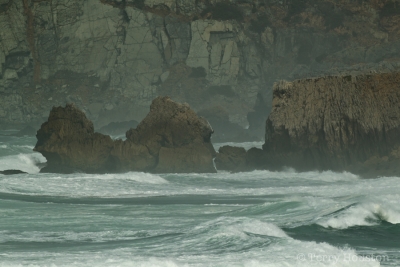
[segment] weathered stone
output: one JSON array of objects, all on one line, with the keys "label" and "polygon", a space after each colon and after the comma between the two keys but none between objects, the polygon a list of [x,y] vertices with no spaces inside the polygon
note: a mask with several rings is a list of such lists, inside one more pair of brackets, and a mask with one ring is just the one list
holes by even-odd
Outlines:
[{"label": "weathered stone", "polygon": [[126,134],[128,140],[138,145],[143,145],[147,147],[151,155],[158,156],[158,164],[155,170],[157,172],[216,172],[213,163],[213,159],[215,152],[210,140],[213,130],[208,122],[203,117],[198,117],[194,111],[186,104],[180,104],[173,101],[167,97],[157,97],[151,105],[150,111],[143,121],[134,129],[129,130]]},{"label": "weathered stone", "polygon": [[[53,105],[40,100],[52,98],[54,103],[63,103],[65,98],[57,97],[63,84],[75,84],[63,89],[68,94],[80,95],[82,101],[76,104],[80,107],[89,107],[88,117],[99,127],[116,120],[142,120],[146,114],[148,106],[156,96],[166,94],[165,88],[171,97],[187,102],[196,110],[209,109],[217,104],[227,110],[230,122],[244,127],[265,120],[270,110],[257,114],[260,119],[248,121],[247,114],[253,111],[258,94],[262,94],[268,106],[272,99],[272,86],[275,81],[283,79],[289,80],[336,74],[351,73],[355,75],[368,71],[395,71],[399,69],[400,47],[399,15],[386,13],[388,1],[382,1],[379,5],[367,0],[362,6],[351,0],[341,1],[333,5],[330,0],[306,1],[298,7],[295,0],[281,1],[228,1],[218,0],[206,1],[184,0],[106,0],[61,0],[57,1],[5,1],[0,12],[0,91],[21,95],[24,103],[31,102],[40,112],[28,112],[19,106],[13,107],[17,112],[10,112],[11,106],[2,107],[1,124],[26,123],[42,120],[41,115]],[[181,63],[193,69],[201,68],[206,74],[196,85],[187,86],[194,80],[177,79],[180,73],[173,73]],[[230,85],[234,94],[230,96],[221,95],[205,100],[201,96],[209,87]],[[122,97],[123,101],[112,102],[114,109],[92,108],[91,103],[106,103],[114,96]],[[50,84],[52,89],[40,90],[37,98],[31,96],[32,86]],[[59,75],[69,73],[70,80],[61,81]],[[74,79],[81,74],[87,79]],[[169,71],[169,78],[160,75]]]},{"label": "weathered stone", "polygon": [[33,150],[39,152],[47,159],[47,166],[40,171],[43,172],[54,172],[59,173],[80,172],[94,173],[101,172],[109,172],[116,171],[110,160],[110,153],[114,143],[110,137],[94,132],[93,123],[86,118],[84,113],[71,104],[67,104],[65,108],[59,107],[54,107],[50,113],[48,121],[43,124],[37,133],[38,142]]},{"label": "weathered stone", "polygon": [[236,171],[240,171],[246,168],[246,151],[245,149],[241,147],[223,146],[224,147],[220,147],[215,160],[215,163],[218,170]]},{"label": "weathered stone", "polygon": [[[392,73],[374,74],[354,76],[333,76],[277,83],[274,88],[273,110],[267,121],[264,150],[268,154],[273,155],[273,161],[266,164],[293,167],[299,170],[355,170],[357,166],[368,166],[378,173],[385,174],[384,170],[379,171],[379,164],[385,164],[384,157],[388,156],[400,146],[400,115],[398,110],[400,73]],[[396,157],[391,157],[393,161]]]},{"label": "weathered stone", "polygon": [[17,70],[10,69],[6,69],[4,75],[3,74],[3,79],[8,80],[16,80],[18,79],[18,75],[16,71]]},{"label": "weathered stone", "polygon": [[114,165],[115,163],[115,167],[118,172],[136,171],[151,172],[153,171],[157,164],[157,156],[149,154],[149,150],[145,145],[136,144],[128,140],[123,141],[121,140],[115,140],[113,148],[111,152],[111,158]]},{"label": "weathered stone", "polygon": [[149,114],[135,129],[130,129],[126,134],[127,138],[125,141],[119,140],[113,141],[110,137],[94,132],[93,125],[86,117],[84,113],[70,103],[64,108],[60,107],[52,109],[48,121],[43,124],[37,134],[38,141],[34,150],[43,154],[47,160],[47,166],[41,170],[45,172],[74,172],[79,171],[92,173],[136,171],[165,172],[214,172],[213,159],[215,152],[210,140],[213,131],[208,122],[194,113],[187,104],[181,104],[174,102],[169,97],[158,97],[152,103]]}]

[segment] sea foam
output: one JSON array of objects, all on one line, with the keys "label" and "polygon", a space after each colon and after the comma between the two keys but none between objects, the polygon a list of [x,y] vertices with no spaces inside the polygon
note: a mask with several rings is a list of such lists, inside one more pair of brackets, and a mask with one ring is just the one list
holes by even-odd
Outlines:
[{"label": "sea foam", "polygon": [[25,154],[21,154],[2,157],[1,156],[0,165],[0,170],[13,169],[24,171],[30,173],[38,173],[40,170],[37,164],[46,162],[46,160],[42,155],[38,153],[33,153]]},{"label": "sea foam", "polygon": [[331,217],[327,219],[323,219],[316,223],[326,228],[345,229],[355,226],[370,226],[379,224],[380,221],[385,221],[394,224],[400,223],[400,212],[396,210],[388,204],[368,203],[358,204],[350,207]]}]

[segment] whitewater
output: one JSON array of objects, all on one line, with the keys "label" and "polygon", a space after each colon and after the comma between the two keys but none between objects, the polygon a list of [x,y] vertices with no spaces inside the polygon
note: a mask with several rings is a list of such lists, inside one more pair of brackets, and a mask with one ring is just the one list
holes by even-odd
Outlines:
[{"label": "whitewater", "polygon": [[[376,179],[362,179],[350,173],[320,172],[309,172],[299,173],[289,167],[279,172],[257,171],[238,173],[219,172],[214,174],[154,174],[133,172],[120,174],[40,174],[38,165],[45,163],[45,158],[32,151],[36,139],[32,137],[16,137],[0,136],[0,170],[18,169],[29,173],[12,176],[0,175],[0,267],[119,266],[158,266],[162,267],[201,266],[244,266],[248,267],[269,266],[400,266],[400,177],[383,177]],[[262,142],[235,144],[248,148],[255,146],[260,147]],[[223,144],[215,144],[216,149]]]}]

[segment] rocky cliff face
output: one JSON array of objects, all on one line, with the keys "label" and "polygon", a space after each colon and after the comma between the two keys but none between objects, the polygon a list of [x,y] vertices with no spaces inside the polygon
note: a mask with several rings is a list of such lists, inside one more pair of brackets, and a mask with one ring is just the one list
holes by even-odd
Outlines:
[{"label": "rocky cliff face", "polygon": [[396,0],[346,1],[335,2],[326,0],[262,0],[237,1],[201,0],[48,0],[43,1],[27,0],[0,0],[0,124],[37,123],[45,119],[51,107],[73,102],[82,109],[98,128],[112,121],[140,121],[146,115],[148,107],[154,97],[167,94],[179,101],[188,102],[195,110],[208,114],[217,107],[227,114],[222,123],[232,123],[244,127],[251,123],[250,128],[259,132],[269,111],[272,97],[272,84],[279,79],[292,79],[318,75],[322,73],[355,72],[365,69],[395,69],[399,67],[400,8]]},{"label": "rocky cliff face", "polygon": [[347,170],[363,174],[393,175],[399,173],[400,160],[398,152],[400,147],[400,114],[399,110],[400,90],[400,72],[390,73],[337,76],[331,76],[277,83],[274,88],[273,108],[266,125],[265,143],[263,149],[268,158],[266,164],[271,167],[286,166],[294,167],[299,170],[311,170],[315,169],[326,170]]}]

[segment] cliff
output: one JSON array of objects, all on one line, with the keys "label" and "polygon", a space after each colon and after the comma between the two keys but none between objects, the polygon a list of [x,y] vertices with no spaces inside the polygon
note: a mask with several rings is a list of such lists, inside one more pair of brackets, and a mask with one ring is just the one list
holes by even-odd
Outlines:
[{"label": "cliff", "polygon": [[310,0],[256,0],[240,1],[200,0],[40,0],[0,0],[0,125],[38,124],[45,120],[51,107],[73,102],[87,114],[97,129],[113,121],[140,121],[146,116],[148,107],[157,95],[168,95],[181,102],[188,102],[194,110],[206,114],[211,114],[218,108],[224,116],[219,116],[216,124],[246,127],[250,122],[250,129],[258,133],[263,132],[262,127],[271,107],[273,83],[282,79],[291,80],[305,77],[352,72],[356,74],[366,69],[383,70],[394,70],[399,68],[400,9],[397,1],[387,0],[354,1]]},{"label": "cliff", "polygon": [[268,168],[275,168],[285,166],[293,167],[299,170],[346,170],[362,174],[366,176],[383,175],[400,175],[400,158],[398,153],[400,146],[400,113],[399,109],[400,93],[400,72],[393,73],[368,74],[353,76],[329,76],[318,78],[306,79],[289,82],[282,81],[275,85],[272,111],[266,123],[265,143],[263,147]]}]

